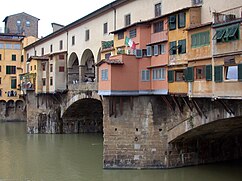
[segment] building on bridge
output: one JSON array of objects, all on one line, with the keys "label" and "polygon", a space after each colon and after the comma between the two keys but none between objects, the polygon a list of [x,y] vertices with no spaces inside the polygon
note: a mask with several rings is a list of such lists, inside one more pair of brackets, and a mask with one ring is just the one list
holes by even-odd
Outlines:
[{"label": "building on bridge", "polygon": [[[67,133],[94,132],[103,130],[104,135],[104,168],[166,168],[199,164],[231,159],[241,158],[242,142],[241,129],[241,104],[239,91],[241,71],[240,65],[241,59],[241,1],[234,0],[229,3],[225,0],[215,1],[181,0],[183,1],[167,0],[117,0],[25,47],[26,55],[29,59],[29,68],[39,67],[41,71],[31,72],[26,72],[39,78],[36,84],[42,86],[38,93],[28,91],[26,98],[28,102],[27,109],[28,133]],[[65,51],[65,76],[58,80],[59,76],[53,75],[51,82],[51,63],[57,70],[61,60],[57,56]],[[62,89],[68,88],[63,93],[50,89],[52,83],[65,84]],[[42,64],[48,65],[44,74]],[[226,9],[230,9],[226,17]],[[57,55],[56,59],[51,55]]]}]

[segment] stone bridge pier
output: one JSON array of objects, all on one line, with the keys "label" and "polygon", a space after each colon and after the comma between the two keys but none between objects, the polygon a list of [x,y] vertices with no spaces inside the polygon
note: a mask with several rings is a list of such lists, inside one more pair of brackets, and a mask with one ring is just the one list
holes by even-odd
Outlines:
[{"label": "stone bridge pier", "polygon": [[137,97],[105,97],[103,102],[104,112],[104,168],[169,168],[208,163],[227,160],[237,159],[242,157],[242,105],[240,100],[218,100],[214,101],[207,98],[188,99],[187,97],[171,96],[141,96]]},{"label": "stone bridge pier", "polygon": [[80,84],[69,85],[69,89],[67,93],[44,94],[39,94],[37,95],[33,92],[28,92],[26,100],[27,104],[27,133],[70,133],[99,132],[103,132],[103,109],[101,99],[98,95],[96,89],[96,83],[90,83],[86,84],[78,83]]}]

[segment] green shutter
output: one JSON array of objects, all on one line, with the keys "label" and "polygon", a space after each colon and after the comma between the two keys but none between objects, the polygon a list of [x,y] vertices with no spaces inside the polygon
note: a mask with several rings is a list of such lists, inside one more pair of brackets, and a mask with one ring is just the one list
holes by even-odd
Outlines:
[{"label": "green shutter", "polygon": [[212,65],[206,65],[206,80],[208,81],[212,81]]},{"label": "green shutter", "polygon": [[193,82],[194,80],[194,68],[192,67],[187,67],[185,74],[185,78],[187,82]]},{"label": "green shutter", "polygon": [[214,67],[215,75],[215,82],[222,82],[223,80],[223,66],[216,66]]},{"label": "green shutter", "polygon": [[6,66],[6,74],[10,74],[10,66]]},{"label": "green shutter", "polygon": [[238,64],[238,81],[242,81],[242,64]]},{"label": "green shutter", "polygon": [[174,71],[172,70],[168,70],[168,82],[170,83],[174,82]]},{"label": "green shutter", "polygon": [[16,79],[11,79],[11,89],[16,89]]}]

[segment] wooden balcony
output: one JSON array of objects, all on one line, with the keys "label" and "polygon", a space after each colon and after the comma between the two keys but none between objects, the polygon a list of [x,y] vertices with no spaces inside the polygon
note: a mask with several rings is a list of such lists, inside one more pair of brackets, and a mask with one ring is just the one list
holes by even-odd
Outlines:
[{"label": "wooden balcony", "polygon": [[156,33],[151,34],[151,45],[152,43],[161,42],[168,41],[168,32],[169,31],[166,30]]}]

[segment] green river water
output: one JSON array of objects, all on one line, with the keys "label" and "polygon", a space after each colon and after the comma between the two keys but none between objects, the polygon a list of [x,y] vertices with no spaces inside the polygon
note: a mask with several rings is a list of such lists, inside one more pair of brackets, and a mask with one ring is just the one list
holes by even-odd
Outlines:
[{"label": "green river water", "polygon": [[0,123],[0,181],[242,181],[242,161],[223,163],[174,169],[152,170],[104,170],[102,167],[102,159],[103,141],[102,134],[92,134],[60,135],[62,134],[52,135],[48,134],[44,135],[30,135],[25,133],[26,123]]}]

